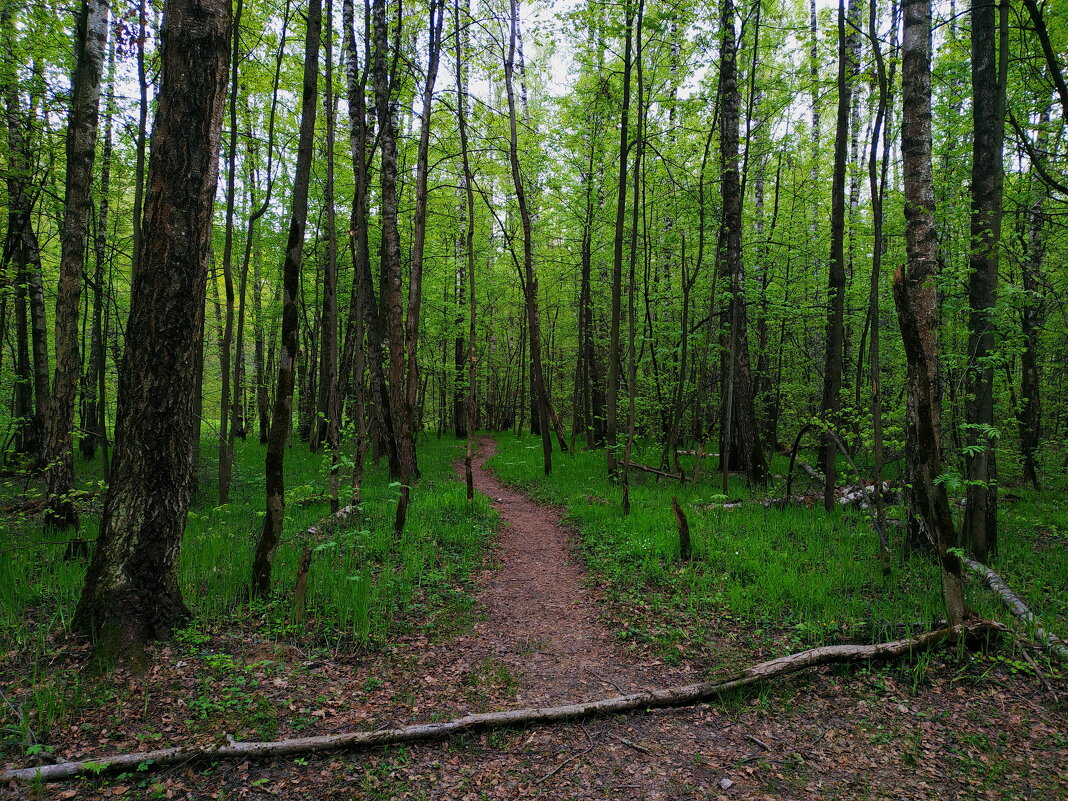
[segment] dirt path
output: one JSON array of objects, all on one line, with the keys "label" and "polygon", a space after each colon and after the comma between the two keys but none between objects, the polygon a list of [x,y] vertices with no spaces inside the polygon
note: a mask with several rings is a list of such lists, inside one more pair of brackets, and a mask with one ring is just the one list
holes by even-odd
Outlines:
[{"label": "dirt path", "polygon": [[482,437],[473,467],[475,488],[489,498],[503,521],[497,551],[499,567],[486,573],[480,599],[487,618],[476,626],[476,633],[495,658],[511,666],[522,679],[516,699],[526,706],[592,699],[652,686],[662,686],[666,680],[678,680],[682,674],[649,676],[649,666],[632,662],[615,646],[613,634],[598,619],[595,603],[583,583],[583,572],[573,555],[569,532],[560,525],[558,511],[538,504],[522,493],[501,483],[484,465],[495,452],[496,444],[491,438]]}]

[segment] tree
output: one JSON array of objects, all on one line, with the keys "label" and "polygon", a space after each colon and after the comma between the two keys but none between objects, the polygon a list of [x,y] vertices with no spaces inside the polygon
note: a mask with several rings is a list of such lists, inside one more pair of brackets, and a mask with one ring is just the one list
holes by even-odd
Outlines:
[{"label": "tree", "polygon": [[607,388],[606,433],[608,449],[607,464],[609,475],[616,475],[616,461],[618,401],[621,367],[620,329],[622,313],[622,280],[623,248],[626,202],[629,119],[631,83],[633,30],[633,13],[630,0],[625,1],[625,43],[622,76],[622,103],[620,109],[618,186],[616,210],[611,291],[611,318]]},{"label": "tree", "polygon": [[[837,81],[838,93],[831,200],[830,234],[831,238],[830,269],[828,275],[828,311],[825,340],[826,346],[822,409],[827,426],[836,426],[842,382],[845,329],[844,321],[846,293],[845,222],[845,189],[848,154],[849,121],[852,91],[852,66],[849,62],[851,47],[846,31],[846,0],[839,0],[838,15],[838,34],[839,52]],[[823,465],[825,475],[824,506],[827,511],[831,510],[835,502],[837,444],[832,436],[824,436]]]},{"label": "tree", "polygon": [[[380,258],[381,262],[380,294],[383,335],[388,344],[388,396],[392,427],[391,433],[395,440],[396,464],[391,464],[391,476],[405,487],[417,471],[411,411],[408,407],[405,389],[404,332],[402,305],[402,263],[398,214],[398,178],[396,124],[393,98],[394,84],[390,71],[390,47],[386,14],[386,0],[373,0],[372,19],[374,50],[372,70],[376,112],[379,127],[378,138],[381,157],[380,172],[381,238]],[[399,48],[400,30],[395,33]],[[405,508],[403,500],[397,511]]]},{"label": "tree", "polygon": [[529,339],[532,391],[535,397],[540,436],[542,441],[543,469],[546,475],[551,474],[552,444],[549,404],[543,371],[541,348],[540,321],[537,302],[538,288],[534,265],[532,220],[521,170],[518,141],[518,126],[514,86],[519,20],[519,0],[510,0],[509,42],[504,64],[509,124],[509,158],[513,183],[520,215],[523,235],[523,269],[521,280],[525,298],[526,318]]},{"label": "tree", "polygon": [[79,520],[73,497],[74,484],[73,441],[75,402],[81,371],[78,336],[78,314],[91,203],[91,192],[98,124],[100,87],[108,32],[108,0],[85,0],[79,19],[78,56],[72,83],[71,109],[66,141],[67,167],[61,242],[60,280],[57,294],[55,328],[55,373],[46,427],[47,437],[46,464],[47,520],[55,531],[78,529]]},{"label": "tree", "polygon": [[308,211],[308,196],[312,162],[317,101],[318,65],[322,16],[322,0],[310,0],[307,15],[299,139],[292,194],[289,228],[282,271],[283,287],[283,311],[277,383],[265,463],[266,511],[252,566],[251,592],[254,597],[269,594],[274,553],[281,539],[285,505],[284,461],[286,444],[291,430],[295,364],[297,356],[298,323],[297,312],[299,281]]},{"label": "tree", "polygon": [[957,624],[966,616],[960,561],[949,549],[955,544],[955,534],[944,483],[939,480],[942,471],[941,400],[938,385],[937,295],[934,281],[938,268],[938,243],[934,218],[934,193],[931,154],[931,0],[905,0],[902,4],[904,22],[902,44],[902,145],[905,203],[907,266],[894,275],[894,294],[907,364],[907,413],[915,435],[910,438],[911,488],[908,499],[910,514],[919,516],[938,552],[943,582],[943,593],[950,623]]},{"label": "tree", "polygon": [[220,372],[222,380],[218,436],[218,500],[220,505],[228,504],[233,458],[229,435],[231,390],[236,394],[236,381],[232,387],[230,370],[234,325],[235,292],[233,278],[232,262],[235,216],[238,130],[237,115],[238,95],[239,91],[241,23],[244,6],[243,0],[237,0],[233,23],[232,52],[230,61],[231,79],[229,95],[229,118],[228,159],[226,177],[226,202],[223,255],[221,264],[224,282],[225,300],[225,322],[220,344]]},{"label": "tree", "polygon": [[[474,441],[476,422],[476,354],[475,347],[476,325],[475,268],[474,233],[475,226],[474,181],[470,161],[466,110],[467,92],[467,77],[463,67],[463,46],[465,39],[461,31],[460,18],[460,0],[454,0],[454,24],[456,40],[454,65],[457,99],[457,120],[460,145],[465,196],[466,224],[463,235],[463,246],[468,284],[468,344],[466,357],[468,364],[468,381],[465,413],[467,418],[463,425],[466,442],[464,462],[467,500],[474,501],[473,464]],[[465,11],[470,14],[469,0]]]},{"label": "tree", "polygon": [[152,137],[141,268],[135,275],[127,343],[120,371],[114,462],[98,538],[74,620],[76,631],[97,637],[97,655],[106,660],[121,658],[136,665],[143,662],[143,644],[166,635],[189,616],[177,582],[178,556],[189,503],[199,422],[193,416],[193,399],[203,342],[203,318],[224,99],[230,25],[230,2],[222,0],[166,0],[161,31],[162,74],[158,109]]},{"label": "tree", "polygon": [[744,269],[742,254],[742,193],[738,169],[740,97],[737,81],[737,48],[735,34],[735,9],[733,0],[724,0],[721,10],[721,50],[720,93],[722,99],[720,133],[723,210],[720,235],[721,249],[720,274],[729,284],[729,303],[726,311],[728,323],[723,339],[723,425],[720,450],[724,481],[732,466],[743,471],[749,481],[755,484],[767,483],[768,470],[756,422],[749,357]]},{"label": "tree", "polygon": [[994,339],[1002,204],[1005,85],[1008,66],[1008,2],[1001,0],[1001,55],[997,54],[997,16],[992,3],[979,3],[972,7],[972,95],[973,143],[970,270],[969,280],[968,361],[966,376],[966,459],[967,491],[964,522],[965,543],[975,557],[984,563],[997,547],[997,498],[994,423]]}]

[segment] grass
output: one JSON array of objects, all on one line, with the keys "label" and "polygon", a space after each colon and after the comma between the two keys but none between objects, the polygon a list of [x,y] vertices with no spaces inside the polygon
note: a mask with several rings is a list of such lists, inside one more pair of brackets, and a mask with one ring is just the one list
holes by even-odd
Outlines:
[{"label": "grass", "polygon": [[[669,659],[705,652],[725,633],[741,648],[752,646],[778,651],[838,641],[878,641],[899,637],[914,627],[933,627],[944,617],[938,569],[928,556],[907,551],[898,537],[892,544],[892,573],[883,577],[874,531],[861,511],[793,506],[778,510],[751,503],[723,510],[722,501],[749,498],[753,493],[734,475],[725,497],[713,460],[705,460],[705,479],[682,485],[643,473],[631,474],[631,515],[624,517],[620,508],[621,489],[606,476],[604,451],[581,451],[572,455],[555,455],[552,476],[542,475],[539,440],[503,434],[491,466],[506,482],[524,489],[539,499],[565,508],[568,521],[580,532],[586,562],[617,603],[621,637],[650,643]],[[1001,554],[994,565],[1035,609],[1042,611],[1051,630],[1064,633],[1068,592],[1062,577],[1068,574],[1068,514],[1054,492],[1022,492],[1023,500],[1003,505]],[[690,563],[680,563],[677,527],[669,504],[674,493],[689,519],[694,554]],[[1005,617],[994,598],[973,584],[968,598],[981,615]],[[1036,559],[1036,531],[1045,532],[1049,547]],[[638,453],[634,460],[657,463],[659,452]],[[771,472],[784,475],[787,460],[776,457]],[[782,494],[782,487],[772,486],[770,494]]]},{"label": "grass", "polygon": [[[330,512],[324,496],[329,461],[297,444],[286,453],[287,499],[283,541],[275,555],[272,598],[251,605],[245,600],[253,552],[263,516],[263,447],[254,442],[238,443],[230,504],[216,506],[214,443],[203,444],[197,485],[182,545],[179,576],[182,593],[194,616],[190,627],[176,633],[179,653],[200,663],[211,683],[190,698],[190,711],[214,730],[222,719],[240,721],[240,728],[270,738],[278,726],[272,709],[265,707],[244,664],[223,654],[211,654],[207,644],[218,634],[239,631],[238,638],[279,643],[298,641],[302,648],[355,649],[380,646],[397,636],[417,630],[440,639],[465,631],[473,621],[473,582],[496,519],[484,497],[468,503],[463,483],[455,479],[453,463],[460,455],[461,443],[427,437],[419,446],[421,478],[414,486],[405,531],[399,542],[393,538],[392,527],[398,487],[389,482],[384,466],[368,466],[363,488],[362,519],[351,529],[336,532],[318,547],[309,573],[306,620],[292,621],[290,605],[301,547],[293,536]],[[86,562],[63,559],[64,547],[42,530],[36,516],[28,512],[0,517],[0,677],[0,752],[47,741],[48,731],[75,721],[77,710],[108,705],[109,684],[83,679],[81,672],[56,670],[57,655],[70,641],[65,638],[84,579]],[[99,462],[77,464],[81,486],[89,493],[81,536],[95,539],[102,499],[98,486]],[[0,501],[7,506],[33,499],[40,491],[32,481],[13,475],[2,489]]]},{"label": "grass", "polygon": [[[421,481],[416,485],[403,538],[394,542],[391,525],[399,487],[389,482],[382,466],[370,466],[365,477],[361,520],[355,528],[338,532],[318,545],[309,577],[309,614],[332,632],[362,643],[384,641],[403,618],[422,617],[428,629],[443,610],[460,620],[470,608],[469,579],[481,562],[483,546],[492,533],[494,518],[484,498],[468,505],[463,485],[455,480],[452,464],[461,449],[455,441],[426,438],[420,447]],[[239,444],[235,462],[230,504],[215,506],[214,443],[203,444],[197,492],[188,517],[180,561],[180,586],[198,626],[209,626],[243,612],[253,553],[263,517],[263,446],[251,441]],[[52,543],[33,516],[8,516],[0,529],[0,634],[23,644],[38,630],[68,623],[84,580],[85,562],[63,559],[64,545]],[[283,540],[275,556],[273,578],[279,597],[291,594],[301,548],[292,536],[330,513],[323,493],[329,468],[327,459],[296,445],[286,453],[286,511]],[[82,536],[96,537],[101,496],[83,518]],[[99,463],[78,464],[82,487],[95,488]],[[11,479],[5,493],[8,503],[36,492]],[[283,603],[278,609],[256,609],[283,625],[288,610]],[[456,629],[455,620],[435,621]]]}]

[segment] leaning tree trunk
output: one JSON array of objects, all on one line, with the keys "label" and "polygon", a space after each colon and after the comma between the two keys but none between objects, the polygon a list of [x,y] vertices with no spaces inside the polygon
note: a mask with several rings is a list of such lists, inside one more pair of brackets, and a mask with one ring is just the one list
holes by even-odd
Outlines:
[{"label": "leaning tree trunk", "polygon": [[252,566],[251,594],[262,597],[269,592],[274,553],[281,539],[285,502],[283,468],[286,444],[291,430],[295,364],[297,356],[298,326],[297,307],[300,271],[308,209],[308,199],[317,105],[318,64],[322,10],[321,0],[310,0],[307,17],[300,128],[294,178],[290,224],[283,267],[283,309],[277,385],[268,440],[265,467],[266,511]]},{"label": "leaning tree trunk", "polygon": [[998,247],[1002,217],[1004,102],[1004,79],[1007,74],[1007,25],[1008,3],[1003,1],[1002,53],[999,65],[996,43],[997,29],[995,6],[990,3],[977,3],[972,8],[972,90],[973,148],[968,332],[968,364],[966,374],[966,399],[967,440],[966,457],[967,489],[963,531],[965,544],[978,561],[985,562],[997,546],[997,499],[994,425],[994,366],[991,361],[994,347],[994,319],[998,273]]},{"label": "leaning tree trunk", "polygon": [[190,498],[198,425],[193,409],[203,343],[203,320],[227,65],[231,7],[228,0],[166,0],[160,37],[162,64],[161,87],[152,141],[141,267],[134,278],[126,349],[120,369],[115,457],[97,543],[74,619],[75,630],[97,637],[97,654],[105,659],[120,657],[136,664],[142,660],[144,641],[166,636],[188,616],[177,581],[178,556]]},{"label": "leaning tree trunk", "polygon": [[46,517],[49,526],[58,531],[78,529],[78,513],[73,501],[74,478],[73,437],[75,405],[81,370],[78,336],[78,314],[89,219],[92,206],[91,192],[98,124],[100,87],[108,30],[108,0],[86,0],[79,21],[78,59],[73,79],[71,107],[66,144],[67,166],[64,215],[60,234],[61,252],[55,322],[55,373],[47,422]]},{"label": "leaning tree trunk", "polygon": [[899,268],[894,278],[894,293],[907,363],[907,414],[914,428],[913,479],[909,498],[910,514],[919,516],[938,551],[948,618],[953,625],[960,622],[966,614],[959,558],[948,550],[955,545],[954,528],[944,484],[938,480],[942,464],[941,425],[941,399],[938,382],[937,298],[935,280],[938,268],[938,244],[934,216],[934,195],[931,153],[931,0],[905,0],[902,48],[902,89],[903,107],[901,128],[905,202],[907,268]]}]

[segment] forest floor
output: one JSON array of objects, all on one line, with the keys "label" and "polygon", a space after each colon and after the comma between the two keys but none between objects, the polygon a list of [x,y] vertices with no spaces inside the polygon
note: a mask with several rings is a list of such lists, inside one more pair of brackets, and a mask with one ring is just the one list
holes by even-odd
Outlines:
[{"label": "forest floor", "polygon": [[[0,786],[0,796],[53,798],[300,799],[849,799],[1068,798],[1068,680],[1036,674],[1022,661],[992,652],[925,656],[911,666],[832,668],[807,673],[714,705],[637,713],[587,722],[504,730],[433,743],[265,762],[192,764],[152,773],[83,780],[43,788]],[[443,720],[468,712],[550,705],[699,680],[717,660],[698,653],[669,666],[649,644],[625,643],[616,632],[637,610],[620,608],[584,570],[575,533],[560,524],[561,513],[502,483],[484,466],[496,443],[483,437],[475,468],[476,488],[491,499],[502,526],[481,574],[472,623],[458,633],[416,631],[375,650],[348,652],[283,644],[255,627],[184,635],[155,651],[152,669],[143,677],[117,672],[84,683],[92,699],[70,724],[50,737],[50,753],[67,760],[185,743],[293,737]],[[86,646],[57,633],[50,671],[78,671],[86,659]],[[720,628],[725,649],[745,639],[738,622],[724,619]],[[21,766],[26,756],[2,753],[3,768]],[[3,671],[19,667],[0,658]]]}]

